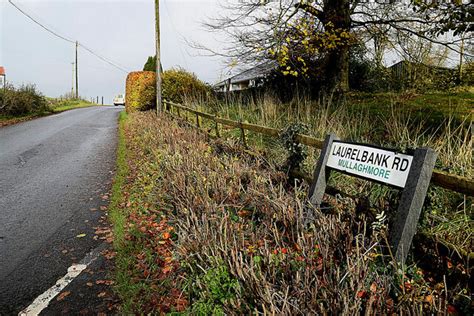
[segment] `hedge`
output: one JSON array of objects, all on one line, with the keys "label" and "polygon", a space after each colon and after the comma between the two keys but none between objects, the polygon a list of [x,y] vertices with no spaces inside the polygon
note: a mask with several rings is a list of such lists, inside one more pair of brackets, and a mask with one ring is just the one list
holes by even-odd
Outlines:
[{"label": "hedge", "polygon": [[181,104],[187,100],[200,99],[204,98],[211,93],[210,87],[196,77],[196,75],[179,68],[174,68],[163,72],[162,91],[163,95],[163,99]]},{"label": "hedge", "polygon": [[148,71],[136,71],[128,74],[126,81],[126,108],[127,114],[138,110],[141,111],[145,111],[156,107],[156,88],[155,84],[156,80],[156,76],[154,72]]}]

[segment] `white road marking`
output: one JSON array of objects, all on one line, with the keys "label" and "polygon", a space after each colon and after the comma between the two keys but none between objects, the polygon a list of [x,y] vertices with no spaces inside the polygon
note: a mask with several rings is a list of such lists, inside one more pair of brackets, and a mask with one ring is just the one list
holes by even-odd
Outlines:
[{"label": "white road marking", "polygon": [[48,306],[52,299],[58,295],[61,291],[86,269],[88,265],[98,258],[102,250],[106,248],[107,244],[103,243],[93,250],[84,257],[79,264],[74,264],[68,268],[67,274],[56,282],[57,283],[39,296],[26,308],[21,311],[18,315],[21,316],[34,316],[38,315]]},{"label": "white road marking", "polygon": [[68,268],[68,271],[66,275],[57,281],[55,285],[54,285],[45,292],[36,298],[30,306],[23,310],[18,314],[21,316],[28,316],[39,315],[41,311],[47,307],[52,299],[56,296],[75,278],[88,266],[84,264],[75,264]]}]

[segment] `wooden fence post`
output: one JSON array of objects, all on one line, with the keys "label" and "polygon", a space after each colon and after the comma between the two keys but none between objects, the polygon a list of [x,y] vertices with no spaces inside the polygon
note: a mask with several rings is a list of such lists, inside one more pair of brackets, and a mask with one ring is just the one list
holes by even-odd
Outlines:
[{"label": "wooden fence post", "polygon": [[241,133],[241,139],[244,146],[246,148],[248,147],[246,142],[245,133],[242,123],[241,119],[239,122]]},{"label": "wooden fence post", "polygon": [[422,208],[431,178],[433,169],[436,161],[437,155],[435,151],[429,148],[418,148],[415,151],[405,187],[402,192],[398,208],[390,232],[390,242],[397,262],[404,263],[408,254],[413,237],[415,235]]},{"label": "wooden fence post", "polygon": [[220,138],[219,128],[218,123],[216,119],[216,116],[214,116],[215,127],[216,137]]}]

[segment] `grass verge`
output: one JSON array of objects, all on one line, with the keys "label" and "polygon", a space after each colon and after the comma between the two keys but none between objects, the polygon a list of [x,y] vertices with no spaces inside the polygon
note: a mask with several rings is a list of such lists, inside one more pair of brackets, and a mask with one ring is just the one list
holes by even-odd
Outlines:
[{"label": "grass verge", "polygon": [[114,243],[114,247],[117,253],[115,258],[116,270],[115,278],[116,282],[115,288],[117,293],[119,293],[123,303],[123,310],[128,310],[126,297],[128,292],[132,290],[129,289],[130,280],[128,280],[124,272],[130,264],[133,259],[129,257],[125,237],[125,231],[127,224],[127,216],[122,207],[124,199],[123,189],[126,187],[127,177],[129,171],[127,159],[127,149],[125,135],[125,128],[127,117],[127,112],[121,111],[119,117],[117,156],[116,155],[117,162],[116,171],[111,192],[111,198],[109,208],[109,218],[113,227]]},{"label": "grass verge", "polygon": [[62,101],[56,104],[49,107],[49,110],[42,112],[34,113],[30,113],[18,116],[4,115],[0,115],[0,127],[5,126],[11,125],[19,123],[40,117],[46,116],[48,115],[55,114],[74,109],[95,106],[98,104],[93,104],[87,101],[79,100],[71,100],[69,101]]},{"label": "grass verge", "polygon": [[58,103],[54,106],[51,106],[51,112],[54,113],[58,113],[73,109],[82,108],[86,107],[97,106],[97,104],[94,104],[87,101],[81,100],[72,100],[68,101],[63,101]]},{"label": "grass verge", "polygon": [[[429,313],[463,313],[470,305],[468,281],[471,271],[447,262],[437,271],[421,269],[412,260],[407,267],[396,267],[386,249],[386,219],[371,217],[357,212],[357,202],[343,197],[327,198],[330,209],[323,212],[308,205],[306,194],[308,187],[300,182],[289,186],[285,173],[276,169],[263,157],[246,154],[245,150],[234,141],[209,140],[207,136],[177,121],[150,113],[133,113],[123,126],[128,172],[122,186],[114,188],[114,195],[121,194],[112,211],[119,218],[116,222],[119,237],[115,243],[117,250],[116,290],[123,301],[121,314],[144,314],[220,315],[229,314],[292,314],[299,315],[324,313],[348,315],[358,314]],[[465,277],[457,278],[456,273],[462,268]],[[309,225],[303,221],[309,216],[314,218]]]}]

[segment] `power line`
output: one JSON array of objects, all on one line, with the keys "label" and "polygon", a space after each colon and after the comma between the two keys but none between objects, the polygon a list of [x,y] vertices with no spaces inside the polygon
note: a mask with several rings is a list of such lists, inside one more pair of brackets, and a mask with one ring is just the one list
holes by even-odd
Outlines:
[{"label": "power line", "polygon": [[35,23],[47,31],[59,38],[71,43],[75,43],[76,42],[65,37],[60,35],[54,31],[50,29],[44,25],[37,21],[30,15],[17,6],[16,4],[11,1],[13,0],[8,0],[10,4],[14,6],[17,9],[23,14],[33,21]]},{"label": "power line", "polygon": [[[70,43],[76,44],[76,41],[67,38],[63,36],[52,30],[32,17],[31,15],[27,13],[15,4],[12,0],[8,0],[11,5],[12,5],[23,14],[26,16],[35,23],[41,27],[45,30],[59,38]],[[126,73],[130,72],[122,66],[105,57],[100,55],[84,45],[85,44],[79,43],[78,42],[79,46],[80,46],[98,58],[112,66]]]},{"label": "power line", "polygon": [[125,67],[121,66],[120,65],[113,62],[105,57],[102,56],[96,53],[86,46],[79,42],[79,46],[80,46],[98,58],[109,64],[114,67],[126,73],[128,73],[131,71],[126,70]]}]

